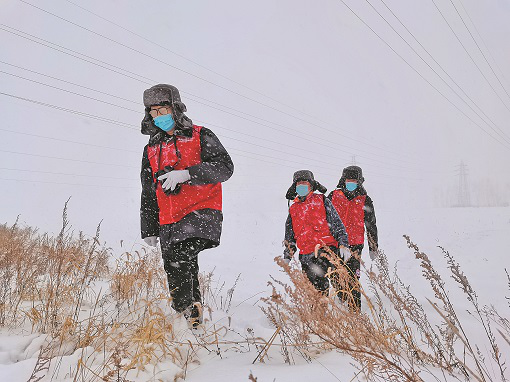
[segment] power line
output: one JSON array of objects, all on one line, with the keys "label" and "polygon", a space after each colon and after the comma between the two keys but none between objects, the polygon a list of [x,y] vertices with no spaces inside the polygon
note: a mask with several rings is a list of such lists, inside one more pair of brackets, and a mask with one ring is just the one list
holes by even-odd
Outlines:
[{"label": "power line", "polygon": [[[135,151],[103,146],[68,140],[22,132],[5,129],[0,128],[1,131],[23,135],[52,140],[89,146],[111,150],[117,150],[135,152]],[[295,160],[291,160],[275,157],[269,155],[256,153],[226,146],[226,149],[240,152],[246,154],[255,155],[264,159],[255,158],[236,153],[236,155],[268,163],[277,164],[272,161],[269,161],[265,158],[269,158],[300,164],[309,165],[309,163],[296,162]],[[37,156],[50,159],[54,159],[68,161],[75,161],[87,163],[107,165],[112,165],[104,162],[94,162],[47,156],[33,154],[20,152],[12,152],[0,150],[0,151],[22,155]],[[378,173],[371,175],[375,177],[383,177],[404,178],[396,176]],[[295,169],[295,166],[280,164],[279,165]],[[337,174],[322,172],[331,176],[336,176]],[[339,167],[335,166],[330,168],[333,170],[337,169]],[[403,179],[414,180],[418,180],[407,177]]]},{"label": "power line", "polygon": [[[95,164],[111,166],[122,167],[137,168],[133,166],[120,165],[109,163],[84,160],[67,158],[57,157],[37,154],[22,152],[13,151],[5,150],[0,150],[2,152],[12,154],[31,156],[49,159],[78,162],[91,164]],[[257,160],[269,163],[275,165],[281,165],[281,166],[294,168],[297,166],[290,166],[275,162],[257,158]],[[228,149],[238,151],[249,154],[259,156],[263,155],[236,149],[230,148]],[[251,159],[255,159],[255,158],[240,154],[235,154],[237,155],[246,157]],[[281,158],[269,157],[275,159],[288,161]],[[327,175],[333,175],[331,172]],[[49,138],[48,136],[43,138]]]},{"label": "power line", "polygon": [[[81,29],[121,46],[127,49],[142,55],[155,61],[179,71],[217,87],[221,89],[258,104],[290,117],[312,125],[323,130],[331,132],[335,134],[339,134],[338,131],[329,129],[321,125],[311,122],[292,114],[286,112],[235,91],[227,88],[221,85],[173,65],[141,51],[97,32],[49,11],[23,0],[19,0],[20,2],[33,7],[41,11]],[[358,140],[351,137],[340,134],[341,135],[348,139],[377,148],[386,152],[386,149],[366,142],[362,140]],[[314,119],[318,118],[310,116]],[[265,97],[270,98],[265,95]]]},{"label": "power line", "polygon": [[373,5],[369,0],[365,0],[372,8],[391,28],[412,50],[458,97],[467,106],[488,126],[507,143],[510,143],[510,137],[505,134],[503,130],[498,127],[492,120],[467,94],[460,86],[446,71],[429,52],[417,39],[414,35],[403,23],[388,6],[384,0],[380,0],[392,14],[413,38],[441,69],[448,77],[462,92],[483,114],[500,132],[497,131],[491,126],[474,110],[472,106],[468,104],[448,82],[426,61],[414,48]]},{"label": "power line", "polygon": [[[344,5],[362,21],[380,39],[412,69],[444,98],[472,122],[488,135],[506,148],[510,149],[504,144],[508,142],[502,142],[493,136],[464,112],[435,86],[428,80],[406,60],[387,42],[357,14],[342,0],[341,0]],[[414,52],[448,87],[469,107],[477,114],[479,118],[493,130],[481,116],[451,87],[430,65],[401,35],[380,13],[368,0],[365,0],[372,8]]]},{"label": "power line", "polygon": [[[2,30],[33,42],[71,56],[73,57],[95,65],[131,79],[147,84],[152,84],[154,81],[146,77],[116,66],[78,52],[48,41],[11,27],[7,26],[4,24],[0,24],[0,25],[27,35],[33,38],[24,36],[7,29],[0,27],[0,30]],[[221,111],[254,123],[288,134],[295,136],[296,131],[310,141],[310,135],[306,133],[303,133],[279,124],[269,121],[273,125],[269,126],[259,122],[255,122],[243,117],[237,116],[234,114],[223,111],[225,110],[218,109],[212,106],[204,104],[204,105]],[[316,142],[316,140],[311,142],[322,145],[328,145],[335,150],[339,148],[336,146],[332,146],[328,140],[318,137],[319,141],[323,141],[327,143]],[[292,133],[275,128],[274,125],[281,126],[287,130],[294,132]],[[376,161],[379,163],[385,163],[379,159],[383,156],[372,154],[377,157]],[[131,76],[132,75],[151,81],[150,83]],[[401,161],[401,159],[395,159],[383,157],[392,160]],[[87,59],[77,56],[76,54],[86,57]],[[32,38],[43,41],[44,43],[37,41]],[[121,72],[122,70],[131,75],[129,75]],[[374,160],[370,158],[363,155],[367,159]],[[246,113],[236,110],[245,115]],[[349,154],[354,154],[351,152],[345,152]],[[67,50],[75,54],[64,51]],[[115,68],[116,69],[109,68],[108,66]],[[338,146],[346,146],[339,144]],[[201,98],[201,97],[194,96],[194,97]],[[57,46],[57,48],[51,45]],[[222,105],[223,106],[229,108],[229,107]]]},{"label": "power line", "polygon": [[115,180],[119,180],[140,181],[137,179],[131,178],[127,178],[108,176],[94,175],[90,175],[71,173],[56,172],[48,171],[43,171],[30,169],[18,169],[12,168],[0,167],[0,170],[15,171],[23,172],[40,173],[45,174],[69,176],[86,177],[98,178]]},{"label": "power line", "polygon": [[458,15],[462,21],[466,29],[469,33],[472,39],[488,65],[501,86],[509,98],[510,98],[510,96],[508,92],[498,76],[495,72],[492,66],[487,59],[485,55],[477,42],[468,26],[467,25],[465,21],[454,2],[451,0],[450,1],[454,7]]},{"label": "power line", "polygon": [[[78,162],[90,164],[96,164],[104,166],[110,166],[132,168],[138,168],[134,166],[130,166],[108,163],[83,160],[67,158],[50,156],[23,152],[19,152],[6,150],[0,150],[0,152],[19,155],[32,156],[42,158],[58,160],[67,161]],[[286,167],[294,169],[297,167],[280,163],[263,159],[255,158],[241,154],[235,154],[239,156],[244,157],[251,159],[254,159],[274,165],[282,167]],[[337,176],[337,174],[328,173],[323,171],[318,171],[318,173],[325,174],[329,176]],[[257,155],[252,153],[247,152],[248,154]],[[241,150],[237,150],[245,153],[247,153]],[[76,173],[71,175],[77,175]],[[87,174],[82,176],[88,176]]]},{"label": "power line", "polygon": [[470,117],[463,111],[454,103],[447,97],[435,86],[427,79],[416,69],[385,40],[367,23],[343,0],[340,0],[349,10],[352,13],[366,26],[386,45],[418,75],[437,92],[453,106],[467,118],[493,139],[497,142],[504,146],[505,148],[510,149],[505,144],[494,137],[481,126]]},{"label": "power line", "polygon": [[[138,153],[138,151],[124,149],[104,146],[97,145],[69,140],[39,135],[23,132],[16,131],[0,128],[0,131],[3,131],[11,133],[29,136],[40,138],[53,140],[68,143],[78,144],[88,146],[107,149],[110,150],[116,150],[125,151],[133,153]],[[300,163],[293,161],[275,157],[267,156],[265,154],[255,153],[245,151],[234,148],[226,147],[230,150],[234,150],[258,156],[268,157],[280,160],[289,161],[296,163]],[[260,145],[253,144],[256,146],[268,149],[270,148]],[[224,138],[230,139],[237,140],[237,139],[229,137]],[[238,140],[245,143],[250,143],[244,141]],[[332,164],[328,162],[324,162],[322,163]],[[335,170],[337,167],[335,165]]]},{"label": "power line", "polygon": [[75,162],[79,162],[83,163],[92,164],[111,166],[118,167],[132,168],[136,168],[138,167],[110,163],[90,161],[77,159],[57,157],[37,154],[31,153],[21,152],[6,150],[0,150],[0,152],[2,152],[10,154],[23,155],[36,157],[50,159],[69,161]]},{"label": "power line", "polygon": [[[241,86],[262,96],[289,108],[295,111],[297,111],[314,119],[316,119],[326,122],[312,115],[303,112],[303,110],[295,108],[276,99],[271,97],[264,93],[245,85],[222,74],[209,68],[170,49],[131,30],[107,18],[77,4],[69,0],[65,0],[69,3],[113,25],[159,48],[169,52],[194,64],[235,84]],[[386,151],[382,148],[363,141],[355,140],[351,137],[347,137],[359,143],[363,143],[376,148]],[[260,119],[266,122],[271,122],[266,120]],[[259,117],[252,116],[256,118],[261,118]]]},{"label": "power line", "polygon": [[112,188],[133,189],[137,189],[140,187],[128,186],[105,185],[98,185],[88,184],[59,182],[43,181],[38,181],[22,179],[2,178],[0,178],[0,180],[9,181],[25,182],[34,183],[52,184],[57,185],[64,185],[84,187],[91,187]]},{"label": "power line", "polygon": [[140,154],[137,151],[120,148],[105,146],[76,141],[69,140],[58,138],[23,132],[1,128],[0,127],[0,131],[8,132],[10,133],[28,136],[44,139],[52,140],[66,143],[70,143],[87,146],[92,147],[100,148],[110,150],[114,150]]},{"label": "power line", "polygon": [[48,84],[34,80],[7,72],[0,70],[0,73],[12,76],[30,82],[55,89],[61,91],[81,97],[96,101],[112,106],[116,107],[139,114],[140,113],[138,110],[134,110],[129,108],[102,100],[75,92]]},{"label": "power line", "polygon": [[[37,101],[21,97],[16,96],[9,94],[0,92],[0,94],[10,96],[22,100],[29,102],[33,102],[34,103],[64,111],[73,113],[74,114],[82,115],[86,114],[86,116],[91,117],[103,121],[104,118],[93,115],[84,113],[74,110],[59,107],[55,105],[47,104]],[[244,143],[250,144],[250,142],[239,140],[234,138],[226,137],[232,139],[237,140]],[[25,133],[17,132],[15,133],[21,134],[35,136],[37,135]],[[253,145],[265,148],[270,150],[270,148],[260,145],[253,144]],[[246,152],[250,154],[264,156],[264,155]],[[8,131],[10,130],[2,129],[1,130]],[[43,137],[46,138],[53,139],[48,137]],[[275,159],[281,159],[280,157]],[[243,150],[235,149],[241,151]],[[73,141],[66,141],[69,142]],[[38,136],[41,137],[43,136]],[[324,162],[327,163],[329,162]]]},{"label": "power line", "polygon": [[[398,176],[378,173],[371,175],[376,177],[393,178],[411,180],[422,180],[420,179],[415,179],[407,177],[404,177]],[[293,160],[288,160],[271,156],[267,155],[264,155],[265,158],[269,158],[291,162],[297,164],[302,164],[306,166],[310,165],[308,163],[297,162]],[[224,146],[230,150],[237,151],[254,155],[259,155],[261,154],[247,152],[247,151],[240,150],[233,148]],[[334,173],[328,173],[328,175],[337,176],[338,176],[338,173],[332,174]],[[295,164],[292,166],[285,166],[287,167],[296,168]],[[335,168],[331,168],[331,170],[336,170],[339,168],[337,167]],[[270,161],[268,162],[271,163],[275,163]],[[254,159],[256,158],[252,158],[250,159]]]},{"label": "power line", "polygon": [[506,78],[503,72],[495,59],[485,41],[480,33],[477,28],[476,25],[470,16],[468,12],[462,3],[461,1],[460,4],[465,13],[473,26],[476,32],[486,49],[496,66],[505,80],[506,80]]},{"label": "power line", "polygon": [[[262,159],[251,157],[237,153],[236,155],[242,156],[275,165],[275,162],[266,160],[266,158],[272,158],[281,161],[288,161],[294,163],[301,163],[294,160],[289,160],[264,154],[255,153],[235,148],[227,147],[228,149],[251,155],[262,157]],[[9,130],[0,128],[1,131],[36,137],[39,138],[50,139],[63,142],[103,148],[112,149],[111,147],[108,147],[67,140],[28,133]],[[95,162],[73,159],[64,158],[40,155],[29,153],[7,151],[5,150],[0,150],[1,152],[40,157],[51,159],[82,162],[86,163],[107,165],[120,166],[102,162]],[[394,178],[400,178],[408,180],[420,180],[407,177],[402,177],[378,173],[371,175],[375,177]],[[297,167],[281,164],[278,165],[295,169]],[[338,174],[326,173],[332,176]],[[337,168],[336,164],[332,169],[332,170]],[[29,100],[20,97],[16,97],[25,100]],[[302,163],[306,165],[310,163]],[[49,106],[55,106],[54,104]],[[240,142],[249,143],[242,141]]]},{"label": "power line", "polygon": [[[127,73],[133,74],[133,73],[113,65],[78,52],[35,36],[4,24],[0,23],[0,30],[7,32],[35,43],[57,51],[59,52],[89,63],[118,74],[142,83],[150,85],[154,83],[152,82],[144,81],[126,74]],[[114,69],[120,69],[126,72],[125,74]],[[105,64],[112,67],[107,67],[100,64]],[[141,78],[146,78],[142,76],[134,74]],[[83,57],[76,56],[78,55],[83,56]],[[19,34],[21,33],[26,35]]]},{"label": "power line", "polygon": [[298,111],[310,117],[315,118],[314,116],[305,113],[301,110],[293,107],[267,95],[257,90],[239,82],[233,79],[207,67],[194,60],[191,59],[170,49],[167,47],[147,38],[107,18],[77,4],[69,0],[65,0],[69,3],[111,24],[143,40],[157,47],[173,54],[202,68],[216,75],[233,83],[260,95],[270,100],[278,103],[295,111]]},{"label": "power line", "polygon": [[443,19],[447,24],[449,28],[452,32],[470,58],[473,63],[476,67],[487,83],[491,88],[498,98],[502,103],[504,105],[506,109],[510,111],[510,109],[507,104],[506,104],[490,82],[474,59],[465,46],[457,34],[440,9],[436,3],[435,0],[431,0],[433,3],[435,7],[441,15]]},{"label": "power line", "polygon": [[259,101],[235,91],[209,80],[173,65],[166,62],[123,43],[92,30],[49,11],[23,0],[18,0],[21,2],[28,5],[79,28],[123,47],[127,49],[142,55],[155,61],[191,76],[226,91],[236,95],[283,114],[306,123],[310,124],[327,131],[334,132],[336,135],[338,132],[333,130],[327,129],[322,126],[315,124],[291,114]]},{"label": "power line", "polygon": [[47,107],[63,111],[73,114],[78,115],[85,117],[120,126],[133,130],[139,130],[129,126],[132,126],[126,123],[117,121],[102,117],[100,117],[90,114],[54,105],[18,96],[2,92],[0,92],[0,95],[2,95],[13,98],[36,104]]},{"label": "power line", "polygon": [[0,63],[26,71],[45,77],[61,82],[66,83],[71,85],[89,90],[95,92],[115,98],[138,105],[141,103],[131,100],[115,95],[95,89],[79,84],[62,79],[39,72],[33,70],[0,60]]},{"label": "power line", "polygon": [[[28,79],[24,77],[14,75],[12,76],[16,77],[42,85],[47,86],[63,91],[67,92],[67,90],[43,83],[38,81],[34,81],[30,79]],[[121,106],[108,102],[93,97],[89,97],[75,92],[70,92],[70,93],[88,98],[93,100],[99,102],[114,106],[121,107]],[[248,142],[234,138],[230,137],[226,137],[228,138],[239,141],[245,143],[269,149],[268,147],[260,145],[253,144],[252,142]],[[240,134],[246,135],[248,134],[241,133],[235,130],[230,130]],[[322,143],[312,140],[312,142],[323,145]],[[6,72],[0,71],[2,73],[3,73],[11,75],[12,74]],[[401,167],[394,164],[387,164],[393,166]],[[261,124],[264,126],[270,128],[272,127],[267,125]],[[138,112],[136,110],[128,109],[129,110],[134,112]],[[333,146],[329,145],[329,147],[334,148],[337,146]],[[101,118],[102,119],[103,117],[94,116],[97,118]],[[213,126],[212,124],[208,124],[209,123],[205,122],[206,124]],[[274,142],[272,143],[281,144],[278,142]],[[72,112],[80,113],[81,112],[75,111]],[[382,167],[377,165],[376,165],[374,166],[377,167]],[[52,105],[53,107],[57,107],[58,106]],[[218,127],[223,128],[225,127],[218,126]],[[87,115],[91,116],[93,115],[89,114]],[[362,154],[361,157],[365,157]],[[94,89],[89,88],[89,89],[94,90]],[[329,163],[327,162],[322,162],[325,163]],[[384,168],[386,166],[382,166]],[[336,166],[336,164],[333,165]],[[28,99],[23,99],[26,100]],[[68,110],[63,110],[66,111]],[[302,148],[297,148],[300,149]],[[380,162],[379,160],[378,163]]]}]

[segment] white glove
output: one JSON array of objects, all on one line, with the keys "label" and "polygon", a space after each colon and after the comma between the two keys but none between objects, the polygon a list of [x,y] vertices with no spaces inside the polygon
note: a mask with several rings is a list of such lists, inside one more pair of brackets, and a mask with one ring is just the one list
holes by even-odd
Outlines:
[{"label": "white glove", "polygon": [[350,259],[351,255],[351,252],[349,248],[345,247],[340,247],[339,250],[340,254],[344,261],[345,262],[346,262]]},{"label": "white glove", "polygon": [[152,237],[148,237],[144,238],[145,243],[150,246],[155,247],[157,246],[158,242],[158,237],[154,236],[150,236]]},{"label": "white glove", "polygon": [[370,250],[369,253],[370,258],[372,261],[376,259],[378,256],[378,251]]},{"label": "white glove", "polygon": [[163,189],[172,191],[176,188],[178,184],[184,183],[190,180],[190,175],[188,170],[173,170],[162,175],[158,177],[158,180],[163,181],[164,179],[164,183],[162,185]]}]

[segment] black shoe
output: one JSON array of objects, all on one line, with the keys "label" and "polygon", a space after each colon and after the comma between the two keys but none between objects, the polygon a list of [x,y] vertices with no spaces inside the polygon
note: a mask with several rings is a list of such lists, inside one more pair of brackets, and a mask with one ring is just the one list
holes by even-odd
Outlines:
[{"label": "black shoe", "polygon": [[202,304],[199,302],[195,302],[194,304],[187,309],[184,313],[184,315],[188,323],[188,326],[193,329],[196,329],[202,324],[203,320],[203,311]]}]

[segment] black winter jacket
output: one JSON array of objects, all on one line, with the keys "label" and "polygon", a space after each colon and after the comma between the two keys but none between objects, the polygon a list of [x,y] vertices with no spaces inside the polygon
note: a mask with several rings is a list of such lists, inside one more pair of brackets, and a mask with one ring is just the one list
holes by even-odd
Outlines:
[{"label": "black winter jacket", "polygon": [[[370,251],[378,251],[378,232],[376,222],[376,217],[373,202],[362,185],[359,185],[355,190],[351,192],[346,189],[344,183],[338,189],[342,191],[347,198],[347,199],[351,200],[357,196],[366,195],[364,210],[364,222],[366,229],[367,239],[369,246]],[[332,200],[333,191],[327,196],[330,201]]]},{"label": "black winter jacket", "polygon": [[[220,240],[223,216],[221,211],[209,209],[204,209],[190,213],[178,222],[159,226],[159,209],[156,196],[156,186],[147,153],[148,146],[158,145],[163,141],[170,142],[172,137],[158,129],[145,129],[142,122],[142,133],[151,135],[149,142],[145,147],[143,153],[141,173],[141,182],[142,186],[140,215],[141,223],[141,237],[159,236],[170,244],[197,237],[210,240],[210,247],[218,246]],[[202,163],[188,168],[191,180],[188,182],[192,185],[199,185],[223,182],[229,179],[233,175],[234,166],[230,156],[214,133],[206,128],[202,128],[200,133],[201,153],[201,159]],[[178,145],[179,137],[188,136],[192,133],[191,127],[181,127],[175,129],[176,140]]]},{"label": "black winter jacket", "polygon": [[[340,246],[348,247],[348,237],[343,223],[332,203],[328,198],[324,197],[324,203],[327,221],[331,234]],[[297,251],[296,242],[291,216],[289,212],[285,225],[284,257],[290,259],[295,252]]]}]

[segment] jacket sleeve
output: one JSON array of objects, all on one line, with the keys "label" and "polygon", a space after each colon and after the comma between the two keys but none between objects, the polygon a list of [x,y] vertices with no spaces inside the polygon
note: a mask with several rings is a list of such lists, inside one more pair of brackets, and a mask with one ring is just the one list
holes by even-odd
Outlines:
[{"label": "jacket sleeve", "polygon": [[155,185],[153,178],[152,171],[148,157],[147,150],[147,145],[144,149],[142,160],[141,177],[141,183],[142,187],[141,198],[140,219],[141,225],[141,239],[152,236],[159,236],[159,209],[156,196]]},{"label": "jacket sleeve", "polygon": [[293,254],[295,254],[297,250],[295,236],[293,229],[291,216],[289,214],[285,224],[284,256],[284,258],[286,258],[291,259]]},{"label": "jacket sleeve", "polygon": [[329,227],[332,235],[339,245],[343,246],[348,247],[348,238],[345,227],[338,213],[332,203],[330,199],[325,197],[324,199],[324,203],[326,211],[326,216]]},{"label": "jacket sleeve", "polygon": [[233,163],[229,155],[219,140],[213,132],[206,128],[202,128],[200,133],[201,153],[201,159],[202,163],[188,168],[190,176],[190,185],[197,185],[212,184],[226,181],[232,176],[234,169]]},{"label": "jacket sleeve", "polygon": [[378,251],[378,234],[376,222],[376,217],[373,202],[367,194],[364,210],[365,212],[364,216],[364,220],[367,232],[367,239],[369,246],[370,251]]}]

